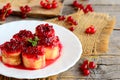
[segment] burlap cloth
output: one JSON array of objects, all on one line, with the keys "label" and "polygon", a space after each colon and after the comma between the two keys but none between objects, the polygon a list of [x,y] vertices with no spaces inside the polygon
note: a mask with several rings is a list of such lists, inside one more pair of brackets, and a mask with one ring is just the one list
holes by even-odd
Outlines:
[{"label": "burlap cloth", "polygon": [[[81,55],[96,55],[105,53],[108,49],[109,38],[115,24],[115,18],[110,16],[106,14],[100,13],[91,13],[85,14],[81,11],[79,11],[73,14],[70,15],[74,17],[73,18],[79,23],[77,24],[79,25],[75,26],[75,30],[73,32],[80,40],[82,44],[83,50],[83,54]],[[67,28],[68,28],[72,25],[70,25],[65,21],[60,21],[56,18],[48,20],[46,20],[46,21],[55,23],[59,25],[63,26]],[[95,34],[86,34],[85,32],[86,28],[90,26],[91,25],[92,25],[97,29]],[[57,74],[56,76],[52,76],[47,78],[39,79],[32,79],[35,80],[57,80]],[[0,80],[20,80],[18,79],[10,78],[2,76],[0,76]],[[68,16],[70,16],[69,14]],[[24,80],[23,78],[22,80]]]}]

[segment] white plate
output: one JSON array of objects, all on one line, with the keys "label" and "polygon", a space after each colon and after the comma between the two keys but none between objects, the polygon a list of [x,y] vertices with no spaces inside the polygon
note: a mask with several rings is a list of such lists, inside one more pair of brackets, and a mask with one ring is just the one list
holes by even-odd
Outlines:
[{"label": "white plate", "polygon": [[[42,69],[36,70],[24,70],[12,68],[7,67],[2,63],[0,61],[0,74],[10,77],[18,78],[22,79],[25,78],[23,79],[28,79],[41,78],[50,76],[61,73],[62,72],[67,70],[74,65],[75,65],[75,63],[79,60],[82,53],[82,48],[81,43],[77,37],[70,31],[66,29],[65,28],[55,24],[51,23],[48,23],[52,25],[53,25],[56,33],[56,35],[58,35],[63,46],[63,48],[60,58],[54,63]],[[40,24],[46,23],[48,22],[39,21],[29,20],[25,20],[23,21],[17,21],[8,23],[1,25],[0,26],[0,44],[5,43],[3,42],[10,40],[8,39],[12,38],[13,34],[14,34],[20,31],[21,30],[25,29],[30,30],[33,32],[35,31],[35,27]]]}]

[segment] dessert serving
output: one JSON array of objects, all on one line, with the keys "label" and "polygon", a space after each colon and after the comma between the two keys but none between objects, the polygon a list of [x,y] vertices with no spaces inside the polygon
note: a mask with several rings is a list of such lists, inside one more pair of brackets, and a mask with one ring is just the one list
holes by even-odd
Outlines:
[{"label": "dessert serving", "polygon": [[41,24],[36,27],[34,35],[30,30],[20,30],[19,32],[14,34],[12,38],[8,41],[5,42],[1,45],[0,46],[1,51],[2,59],[1,59],[4,64],[10,67],[26,69],[30,69],[31,70],[44,68],[44,67],[49,65],[56,61],[60,56],[60,54],[62,46],[58,36],[55,35],[55,31],[52,25],[50,25],[47,23],[45,24]]}]

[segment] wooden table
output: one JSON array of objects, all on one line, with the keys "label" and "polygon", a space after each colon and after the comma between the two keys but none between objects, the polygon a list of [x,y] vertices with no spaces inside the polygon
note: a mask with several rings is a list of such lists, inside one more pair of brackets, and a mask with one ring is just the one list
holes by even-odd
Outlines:
[{"label": "wooden table", "polygon": [[[87,0],[89,1],[85,0],[87,1],[81,1],[85,4],[89,3],[92,4],[95,11],[98,12],[108,13],[113,16],[116,16],[116,24],[113,31],[111,36],[110,39],[109,45],[109,49],[107,53],[108,54],[99,55],[101,56],[95,56],[99,58],[95,58],[94,61],[97,62],[97,66],[98,65],[96,69],[95,70],[91,70],[91,74],[90,75],[86,77],[82,75],[78,68],[79,68],[80,63],[82,63],[84,59],[84,57],[82,57],[78,63],[74,66],[65,72],[62,73],[58,75],[58,80],[120,80],[120,36],[119,38],[120,30],[120,21],[119,23],[120,19],[120,0]],[[74,12],[75,11],[74,9],[71,5],[71,2],[72,4],[73,0],[64,0],[63,3],[64,3],[64,7],[62,13],[63,14],[69,14]],[[8,18],[7,21],[8,22],[19,20],[22,20],[18,17],[12,16]],[[42,19],[28,18],[26,18],[30,20],[31,19],[40,20]],[[92,56],[86,56],[89,58]]]}]

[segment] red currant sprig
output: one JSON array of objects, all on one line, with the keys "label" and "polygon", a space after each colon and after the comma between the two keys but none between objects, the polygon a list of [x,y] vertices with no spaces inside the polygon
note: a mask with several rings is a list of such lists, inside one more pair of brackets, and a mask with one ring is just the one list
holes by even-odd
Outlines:
[{"label": "red currant sprig", "polygon": [[26,18],[27,17],[27,13],[28,13],[32,10],[30,9],[32,8],[27,5],[23,6],[20,7],[21,12],[21,16],[22,18]]},{"label": "red currant sprig", "polygon": [[6,20],[6,16],[7,17],[11,14],[12,14],[11,4],[9,3],[8,3],[4,6],[2,7],[4,8],[0,9],[0,19],[1,21],[5,21]]},{"label": "red currant sprig", "polygon": [[74,26],[78,25],[77,21],[73,19],[73,17],[72,16],[68,16],[67,18],[67,20],[65,16],[58,16],[58,20],[60,21],[64,21],[66,19],[66,22],[70,23],[72,25],[69,29],[70,31],[74,31]]},{"label": "red currant sprig", "polygon": [[40,6],[45,9],[52,9],[57,8],[58,5],[56,0],[53,0],[51,3],[49,0],[45,0],[45,3],[44,1],[40,1]]},{"label": "red currant sprig", "polygon": [[78,23],[74,20],[72,16],[68,16],[67,18],[67,22],[68,22],[74,25],[78,25]]},{"label": "red currant sprig", "polygon": [[92,4],[89,4],[85,6],[87,7],[83,10],[85,14],[89,12],[93,12],[94,11],[91,5]]},{"label": "red currant sprig", "polygon": [[66,17],[64,16],[58,16],[58,20],[61,21],[65,20]]},{"label": "red currant sprig", "polygon": [[90,34],[94,34],[96,31],[95,27],[92,25],[86,29],[85,32],[85,33]]},{"label": "red currant sprig", "polygon": [[86,7],[85,7],[76,0],[74,1],[73,2],[73,6],[79,9],[84,11],[85,14],[89,12],[93,12],[94,11],[91,5],[92,4],[87,4]]},{"label": "red currant sprig", "polygon": [[97,65],[92,61],[90,62],[87,60],[86,59],[80,67],[81,71],[82,70],[84,76],[88,76],[90,74],[90,70],[88,69],[95,69]]}]

